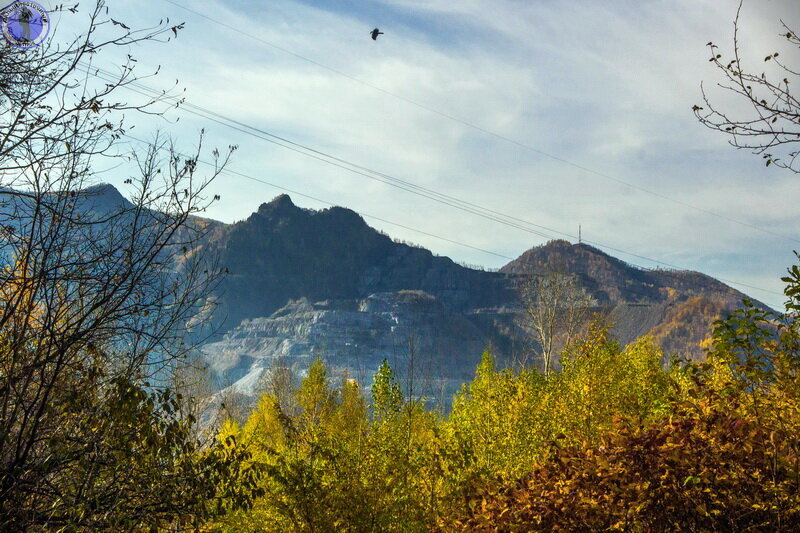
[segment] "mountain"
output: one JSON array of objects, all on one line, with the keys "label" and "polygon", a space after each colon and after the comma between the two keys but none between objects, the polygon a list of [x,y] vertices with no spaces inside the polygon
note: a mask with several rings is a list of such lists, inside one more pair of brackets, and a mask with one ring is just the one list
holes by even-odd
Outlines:
[{"label": "mountain", "polygon": [[591,246],[559,240],[532,248],[496,272],[469,269],[425,249],[398,242],[369,226],[356,212],[340,207],[312,211],[295,206],[286,194],[262,205],[244,221],[221,227],[207,245],[230,271],[218,297],[221,334],[201,348],[221,387],[229,385],[244,393],[252,393],[272,364],[291,365],[301,372],[311,358],[322,357],[332,367],[369,380],[383,358],[388,358],[401,375],[413,377],[419,394],[436,397],[449,394],[471,376],[485,346],[492,345],[500,361],[510,362],[525,350],[517,324],[521,309],[515,288],[523,275],[563,269],[575,275],[597,304],[596,310],[609,317],[615,335],[623,344],[651,333],[668,353],[702,358],[701,342],[709,336],[713,321],[736,308],[745,295],[704,274],[686,271],[640,270]]},{"label": "mountain", "polygon": [[[524,276],[560,270],[573,274],[597,305],[594,310],[608,317],[616,337],[624,344],[648,333],[660,343],[667,353],[702,358],[701,342],[709,336],[712,322],[736,308],[744,295],[713,278],[697,272],[640,269],[591,246],[558,240],[529,249],[495,273],[464,267],[423,248],[396,241],[369,226],[357,213],[339,206],[316,211],[295,206],[288,195],[280,195],[238,223],[230,224],[194,217],[191,222],[211,230],[194,251],[211,253],[230,272],[203,310],[215,332],[199,349],[220,387],[230,387],[246,394],[253,394],[274,364],[289,365],[302,374],[312,358],[321,357],[333,368],[368,383],[383,359],[388,358],[412,394],[445,399],[471,377],[484,349],[490,345],[501,364],[509,364],[531,350],[518,325],[522,311],[516,289]],[[131,205],[112,185],[100,185],[78,192],[78,206],[88,213],[105,213]],[[25,196],[0,190],[4,203],[14,202],[24,214]],[[201,330],[200,339],[210,330]]]},{"label": "mountain", "polygon": [[430,251],[400,243],[368,226],[362,218],[351,210],[338,207],[317,211],[296,207],[286,194],[264,204],[245,220],[229,226],[208,244],[218,252],[222,263],[232,272],[225,281],[221,300],[228,323],[235,324],[245,318],[266,317],[292,300],[306,298],[312,301],[326,300],[361,299],[375,293],[393,292],[407,289],[423,291],[437,298],[448,308],[460,312],[489,307],[495,308],[510,300],[512,296],[503,274],[478,271],[459,266],[448,258],[434,256]]},{"label": "mountain", "polygon": [[[704,355],[700,343],[709,337],[714,322],[737,307],[746,295],[705,274],[691,271],[665,270],[644,270],[626,263],[586,244],[571,244],[561,239],[529,250],[502,268],[501,272],[512,275],[519,275],[528,272],[545,272],[555,267],[576,275],[585,288],[609,317],[614,335],[624,343],[646,334],[652,335],[665,351],[666,356],[679,355],[701,359]],[[755,301],[756,306],[767,309],[765,304]]]}]

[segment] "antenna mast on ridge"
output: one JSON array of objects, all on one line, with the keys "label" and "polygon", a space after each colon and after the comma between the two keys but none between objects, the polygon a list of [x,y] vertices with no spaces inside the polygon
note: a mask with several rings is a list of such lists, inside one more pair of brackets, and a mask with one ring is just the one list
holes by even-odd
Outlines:
[{"label": "antenna mast on ridge", "polygon": [[582,242],[581,227],[581,225],[579,225],[579,229],[578,236],[579,244],[583,243]]}]

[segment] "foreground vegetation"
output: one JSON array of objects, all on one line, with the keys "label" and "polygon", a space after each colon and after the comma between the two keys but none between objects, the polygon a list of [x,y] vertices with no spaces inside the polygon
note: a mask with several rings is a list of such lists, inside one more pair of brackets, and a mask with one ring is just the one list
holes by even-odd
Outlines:
[{"label": "foreground vegetation", "polygon": [[800,527],[800,377],[799,269],[794,267],[787,279],[788,313],[778,315],[746,304],[740,311],[718,323],[703,363],[677,362],[664,371],[661,350],[646,337],[622,349],[611,337],[606,326],[597,322],[562,354],[562,367],[546,378],[534,369],[498,370],[490,353],[485,354],[474,379],[457,395],[450,415],[425,410],[421,402],[404,399],[391,368],[385,363],[373,380],[370,403],[357,382],[344,379],[337,386],[322,362],[315,362],[303,382],[289,394],[286,388],[268,390],[242,426],[230,421],[221,429],[220,440],[237,442],[248,452],[247,468],[259,471],[262,494],[248,510],[234,511],[210,527],[216,531],[606,531],[792,531]]}]

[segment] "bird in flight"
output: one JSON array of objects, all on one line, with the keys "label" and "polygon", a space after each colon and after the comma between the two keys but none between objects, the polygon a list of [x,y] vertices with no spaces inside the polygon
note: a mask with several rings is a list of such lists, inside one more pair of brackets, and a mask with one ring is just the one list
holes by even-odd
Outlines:
[{"label": "bird in flight", "polygon": [[384,34],[377,28],[376,28],[371,31],[371,35],[373,40],[377,40],[378,36]]}]

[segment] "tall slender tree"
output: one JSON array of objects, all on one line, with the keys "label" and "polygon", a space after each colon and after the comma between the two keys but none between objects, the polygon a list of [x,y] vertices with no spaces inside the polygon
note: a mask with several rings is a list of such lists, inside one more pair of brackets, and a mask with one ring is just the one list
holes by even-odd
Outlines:
[{"label": "tall slender tree", "polygon": [[576,276],[563,269],[554,268],[543,272],[532,272],[523,278],[519,291],[523,309],[522,326],[527,335],[534,340],[540,357],[543,371],[546,376],[552,372],[558,354],[574,340],[580,329],[586,322],[587,316],[593,304],[593,300],[584,288],[580,285]]}]

